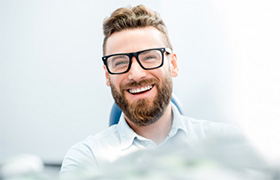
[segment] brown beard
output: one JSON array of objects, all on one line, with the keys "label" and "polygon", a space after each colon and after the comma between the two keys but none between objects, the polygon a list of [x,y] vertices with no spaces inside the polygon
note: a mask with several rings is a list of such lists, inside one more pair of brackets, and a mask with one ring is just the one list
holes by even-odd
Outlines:
[{"label": "brown beard", "polygon": [[[144,80],[140,82],[134,82],[124,86],[120,86],[120,93],[118,92],[116,87],[111,83],[111,91],[114,99],[116,103],[123,112],[128,120],[139,126],[146,126],[155,123],[163,114],[165,110],[171,99],[172,93],[172,88],[173,84],[171,75],[167,75],[163,80],[162,84],[160,86],[157,80],[152,79]],[[127,89],[127,87],[138,87],[150,84],[148,85],[152,84],[155,86],[152,88],[157,88],[158,92],[154,100],[151,105],[148,99],[141,99],[133,103],[129,103],[125,97],[124,93]]]}]

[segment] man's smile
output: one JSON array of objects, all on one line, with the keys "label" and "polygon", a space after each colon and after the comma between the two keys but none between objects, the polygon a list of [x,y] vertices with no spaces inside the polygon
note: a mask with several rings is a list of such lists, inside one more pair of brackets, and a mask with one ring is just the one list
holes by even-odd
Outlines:
[{"label": "man's smile", "polygon": [[151,90],[154,86],[155,85],[148,85],[144,86],[135,88],[129,88],[127,91],[131,94],[138,94],[146,92]]}]

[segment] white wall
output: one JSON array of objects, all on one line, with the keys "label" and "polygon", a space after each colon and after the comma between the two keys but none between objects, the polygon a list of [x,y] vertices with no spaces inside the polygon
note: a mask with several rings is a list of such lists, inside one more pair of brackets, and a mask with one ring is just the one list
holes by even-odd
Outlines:
[{"label": "white wall", "polygon": [[60,162],[70,146],[91,134],[95,134],[108,126],[108,120],[111,106],[113,102],[109,88],[105,85],[105,81],[101,58],[102,54],[102,21],[116,8],[130,4],[135,5],[141,3],[160,12],[168,27],[172,42],[179,61],[180,72],[179,77],[174,79],[174,91],[183,105],[185,114],[193,117],[218,121],[229,121],[235,123],[243,128],[248,136],[268,158],[273,159],[279,156],[280,149],[273,144],[280,141],[279,128],[279,110],[280,104],[278,62],[280,58],[279,53],[280,27],[277,21],[280,16],[278,1],[235,1],[225,2],[221,0],[208,1],[204,0],[173,1],[163,0],[149,1],[107,0],[100,3],[89,0],[63,0],[57,1],[37,0],[1,0],[1,70],[1,134],[0,138],[1,151],[0,158],[24,152],[37,155],[47,162]]}]

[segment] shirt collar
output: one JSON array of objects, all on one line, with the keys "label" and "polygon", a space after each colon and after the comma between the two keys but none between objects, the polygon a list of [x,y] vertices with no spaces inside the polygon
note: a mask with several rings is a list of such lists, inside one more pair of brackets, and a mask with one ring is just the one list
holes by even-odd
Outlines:
[{"label": "shirt collar", "polygon": [[134,140],[138,135],[130,128],[125,119],[123,114],[122,112],[118,125],[118,129],[120,137],[121,145],[122,150],[129,148],[132,144]]},{"label": "shirt collar", "polygon": [[187,128],[184,122],[183,117],[180,113],[176,106],[172,103],[172,113],[173,117],[172,122],[172,126],[170,131],[168,137],[172,137],[179,131],[177,130],[181,130],[185,133],[188,134]]},{"label": "shirt collar", "polygon": [[[133,142],[135,139],[136,138],[142,139],[142,137],[137,134],[130,128],[125,119],[123,114],[122,112],[118,125],[118,129],[120,137],[121,144],[122,150],[129,148],[133,143]],[[187,129],[184,123],[183,118],[176,106],[172,103],[172,111],[173,117],[172,122],[172,126],[168,136],[166,140],[167,140],[172,137],[175,136],[179,129],[180,130],[181,130],[187,134]]]}]

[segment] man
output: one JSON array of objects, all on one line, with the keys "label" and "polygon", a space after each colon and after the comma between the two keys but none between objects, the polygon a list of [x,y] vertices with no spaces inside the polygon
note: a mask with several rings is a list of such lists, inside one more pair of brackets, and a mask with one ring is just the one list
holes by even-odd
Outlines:
[{"label": "man", "polygon": [[61,174],[69,174],[75,172],[84,172],[91,171],[97,167],[112,163],[118,159],[134,152],[144,149],[153,149],[169,145],[176,142],[189,144],[217,134],[222,135],[231,135],[235,133],[236,129],[227,124],[196,120],[182,116],[171,102],[172,90],[172,78],[178,75],[177,57],[170,42],[166,27],[163,21],[157,13],[148,9],[142,5],[131,8],[120,8],[113,12],[111,16],[104,21],[103,27],[105,38],[104,37],[103,51],[104,55],[103,59],[106,79],[106,84],[111,87],[111,92],[116,103],[123,112],[118,124],[110,127],[94,136],[90,136],[82,142],[75,145],[70,149],[66,155],[62,165]]}]

